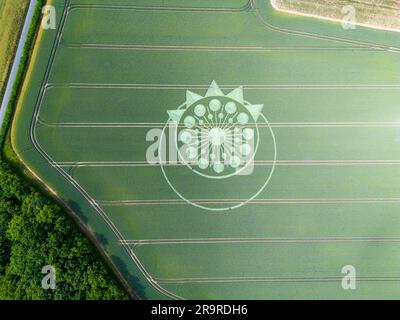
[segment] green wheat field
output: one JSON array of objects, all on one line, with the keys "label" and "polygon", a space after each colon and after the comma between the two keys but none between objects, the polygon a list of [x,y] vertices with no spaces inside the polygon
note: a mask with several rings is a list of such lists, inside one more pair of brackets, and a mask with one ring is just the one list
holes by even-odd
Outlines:
[{"label": "green wheat field", "polygon": [[[80,216],[87,226],[97,237],[132,288],[144,299],[336,299],[397,298],[400,290],[400,34],[359,27],[345,31],[340,24],[278,13],[265,0],[52,0],[57,12],[57,30],[43,31],[29,84],[13,124],[13,146],[23,161]],[[187,89],[203,96],[214,79],[225,94],[242,85],[246,100],[264,105],[263,114],[268,120],[276,142],[276,160],[270,182],[255,199],[237,209],[225,211],[205,210],[183,201],[168,184],[159,165],[146,164],[147,132],[153,128],[162,128],[168,120],[167,112],[185,102]],[[272,165],[268,162],[256,167],[254,175],[235,177],[230,185],[213,180],[200,178],[184,168],[171,166],[167,170],[176,187],[190,200],[207,199],[218,204],[248,199],[263,182]],[[357,290],[342,289],[342,268],[348,264],[357,269]],[[272,136],[264,135],[260,151],[262,160],[271,160]]]}]

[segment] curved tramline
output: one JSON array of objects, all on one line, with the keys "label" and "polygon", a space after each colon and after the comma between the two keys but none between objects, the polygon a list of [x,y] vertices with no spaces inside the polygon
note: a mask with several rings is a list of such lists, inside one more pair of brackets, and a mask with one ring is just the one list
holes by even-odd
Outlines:
[{"label": "curved tramline", "polygon": [[[51,166],[55,169],[75,188],[76,188],[89,203],[99,214],[104,220],[119,240],[124,240],[122,235],[105,213],[89,195],[74,179],[58,166],[55,163],[47,153],[43,149],[38,142],[36,136],[36,127],[38,116],[40,112],[40,107],[42,102],[43,96],[42,94],[43,90],[41,90],[41,94],[39,95],[35,109],[34,118],[31,127],[31,140],[36,149],[46,160]],[[58,47],[60,43],[64,26],[70,9],[70,0],[65,3],[63,14],[61,20],[61,26],[57,34],[52,54],[49,61],[48,68],[43,83],[47,83]],[[158,285],[156,281],[150,276],[135,254],[130,250],[128,248],[127,253],[128,254],[147,280],[155,289],[171,298],[181,298],[178,296],[169,292]]]}]

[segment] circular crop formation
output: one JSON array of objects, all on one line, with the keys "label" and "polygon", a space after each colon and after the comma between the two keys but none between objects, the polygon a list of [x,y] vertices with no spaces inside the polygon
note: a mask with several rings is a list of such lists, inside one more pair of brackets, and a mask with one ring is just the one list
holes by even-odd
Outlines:
[{"label": "circular crop formation", "polygon": [[[247,204],[259,196],[269,183],[274,172],[277,154],[274,133],[267,119],[262,112],[264,105],[260,104],[254,105],[244,100],[242,87],[237,88],[225,95],[214,81],[204,97],[191,91],[186,91],[186,102],[176,109],[168,111],[169,118],[163,130],[162,138],[160,142],[159,157],[162,173],[167,183],[177,196],[189,204],[201,209],[213,211],[222,211],[236,209]],[[172,155],[176,154],[178,159],[163,160],[161,155]],[[223,189],[224,199],[217,199],[214,195]],[[170,150],[164,150],[168,146]]]},{"label": "circular crop formation", "polygon": [[177,138],[179,153],[185,164],[189,166],[196,173],[212,178],[221,178],[228,177],[235,173],[253,159],[258,140],[258,128],[251,115],[244,105],[227,97],[207,97],[200,100],[185,110],[178,125]]}]

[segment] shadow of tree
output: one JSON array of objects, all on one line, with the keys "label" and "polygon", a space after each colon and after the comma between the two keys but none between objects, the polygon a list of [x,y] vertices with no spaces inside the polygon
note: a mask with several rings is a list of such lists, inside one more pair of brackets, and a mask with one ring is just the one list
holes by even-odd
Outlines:
[{"label": "shadow of tree", "polygon": [[[136,296],[143,300],[146,300],[145,287],[142,286],[139,279],[131,273],[129,266],[119,257],[115,255],[111,255],[110,257],[113,261],[115,265],[128,283],[130,287]],[[88,221],[80,205],[76,202],[70,199],[67,203],[68,207],[76,213],[85,225],[87,225]],[[103,248],[109,245],[109,241],[105,235],[101,233],[97,232],[92,232],[98,242]]]},{"label": "shadow of tree", "polygon": [[68,207],[76,213],[82,221],[83,222],[86,224],[88,223],[88,220],[81,208],[79,204],[76,202],[72,200],[68,200],[67,203]]},{"label": "shadow of tree", "polygon": [[108,239],[103,234],[96,232],[94,232],[94,234],[98,242],[104,247],[108,245],[109,243]]},{"label": "shadow of tree", "polygon": [[139,296],[141,300],[146,300],[145,289],[140,283],[139,279],[130,272],[126,264],[122,259],[117,256],[113,255],[111,257],[117,267],[121,273],[125,278],[137,296]]}]

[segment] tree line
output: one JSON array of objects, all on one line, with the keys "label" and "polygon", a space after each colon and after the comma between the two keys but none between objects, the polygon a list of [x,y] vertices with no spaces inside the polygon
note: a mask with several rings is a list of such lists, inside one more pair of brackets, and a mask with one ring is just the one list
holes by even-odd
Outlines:
[{"label": "tree line", "polygon": [[[68,300],[97,299],[103,300],[116,299],[128,299],[127,294],[106,265],[95,248],[66,214],[61,207],[45,197],[18,176],[6,163],[2,162],[0,166],[0,299],[64,299]],[[42,268],[47,265],[54,266],[56,273],[56,290],[43,290],[42,281],[45,275],[41,273]]]}]

